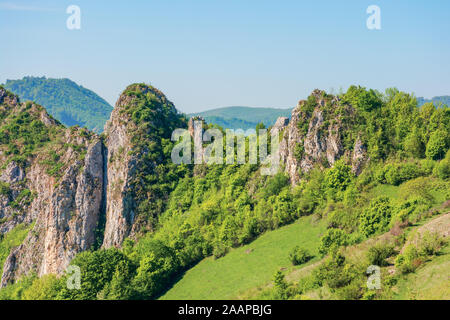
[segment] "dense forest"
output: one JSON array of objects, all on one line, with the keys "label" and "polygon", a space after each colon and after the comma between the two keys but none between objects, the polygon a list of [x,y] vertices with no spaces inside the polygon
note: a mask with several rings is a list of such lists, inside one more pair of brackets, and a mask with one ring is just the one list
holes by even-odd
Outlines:
[{"label": "dense forest", "polygon": [[[222,259],[232,250],[251,243],[260,236],[308,216],[326,225],[326,231],[317,239],[319,252],[313,252],[299,243],[293,243],[289,258],[293,265],[301,266],[316,258],[312,271],[297,281],[289,281],[281,269],[273,275],[273,286],[263,288],[251,298],[276,299],[301,299],[309,297],[318,290],[326,289],[329,298],[348,299],[374,299],[389,298],[392,293],[390,289],[406,276],[432,261],[446,248],[446,240],[441,234],[432,232],[418,234],[410,231],[432,218],[448,212],[450,195],[450,110],[447,106],[435,107],[431,102],[420,106],[415,96],[390,88],[384,93],[352,85],[344,94],[335,96],[322,92],[320,98],[312,94],[300,107],[299,113],[304,120],[297,123],[301,139],[297,142],[296,153],[299,161],[308,156],[303,145],[313,125],[308,121],[319,112],[323,117],[323,124],[318,133],[324,135],[335,125],[346,130],[339,130],[344,152],[334,164],[321,157],[310,170],[297,170],[299,183],[293,184],[289,175],[283,170],[273,176],[261,175],[261,164],[227,165],[175,165],[169,161],[174,142],[170,140],[170,132],[176,127],[187,127],[189,121],[185,117],[174,112],[165,100],[148,93],[142,85],[128,87],[124,94],[132,101],[121,112],[135,124],[132,153],[140,159],[139,171],[132,182],[133,192],[137,200],[136,220],[144,221],[143,228],[124,240],[119,248],[101,248],[97,246],[76,255],[70,264],[81,268],[81,290],[69,290],[66,285],[68,275],[28,275],[0,290],[0,299],[156,299],[168,291],[185,272],[207,257]],[[0,245],[0,256],[19,243],[28,229],[20,225],[3,236]],[[360,172],[352,171],[351,156],[357,138],[365,146],[368,158]],[[33,149],[52,137],[33,121],[38,136],[22,131],[24,144]],[[381,266],[382,290],[368,289],[366,270],[369,265]],[[0,136],[2,143],[10,144],[13,154],[15,149],[10,127],[3,127]],[[22,127],[22,119],[8,125]],[[204,129],[218,126],[204,122]],[[353,248],[360,248],[355,258]]]}]

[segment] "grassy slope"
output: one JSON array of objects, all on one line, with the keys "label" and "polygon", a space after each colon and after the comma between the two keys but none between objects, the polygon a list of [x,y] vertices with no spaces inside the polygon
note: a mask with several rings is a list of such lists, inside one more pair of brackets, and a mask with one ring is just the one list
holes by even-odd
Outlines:
[{"label": "grassy slope", "polygon": [[[285,273],[289,282],[296,281],[308,275],[319,261],[317,250],[320,236],[325,230],[325,222],[321,219],[315,226],[312,222],[313,217],[303,217],[293,224],[280,229],[268,232],[249,245],[233,250],[223,258],[216,260],[210,257],[204,260],[186,273],[182,279],[160,299],[250,299],[259,297],[259,293],[270,285],[274,273],[281,268],[286,268]],[[450,246],[447,246],[443,255],[435,258],[427,263],[415,273],[407,276],[397,286],[398,294],[393,298],[404,299],[412,299],[414,294],[421,299],[429,299],[441,296],[449,296],[449,289],[450,285],[448,277],[450,266]],[[315,258],[305,265],[300,267],[292,267],[288,259],[289,252],[295,245],[301,245],[314,253]],[[370,193],[370,198],[382,195],[387,196],[392,199],[396,199],[400,188],[398,186],[378,185]],[[375,239],[371,239],[356,246],[357,250],[349,249],[353,258],[360,259],[365,257],[366,250],[374,243]],[[307,293],[309,297],[315,299],[330,299],[329,292],[322,290]],[[446,200],[443,192],[438,192],[433,190],[432,193],[435,198],[436,208]],[[415,229],[431,221],[427,219],[411,227],[411,229]],[[245,253],[253,249],[250,254]],[[440,271],[441,275],[436,276]]]},{"label": "grassy slope", "polygon": [[320,236],[325,230],[325,225],[323,221],[313,222],[313,217],[304,217],[292,224],[273,231],[268,232],[250,244],[233,250],[223,258],[216,260],[211,257],[205,259],[193,268],[187,271],[183,278],[174,285],[161,299],[236,299],[239,294],[248,290],[265,284],[271,281],[274,273],[282,268],[286,268],[291,270],[298,269],[291,266],[288,256],[293,247],[300,245],[315,255],[314,259],[310,261],[308,265],[318,260],[317,250]]},{"label": "grassy slope", "polygon": [[28,225],[22,224],[17,226],[5,235],[0,241],[0,278],[3,272],[3,266],[5,261],[10,253],[11,249],[12,249],[20,245],[24,240],[34,225]]},{"label": "grassy slope", "polygon": [[442,299],[449,299],[450,295],[450,245],[447,245],[443,250],[439,256],[435,257],[430,261],[426,262],[424,266],[418,269],[415,273],[409,274],[400,280],[398,284],[393,289],[393,299],[405,300],[408,299],[433,300]]}]

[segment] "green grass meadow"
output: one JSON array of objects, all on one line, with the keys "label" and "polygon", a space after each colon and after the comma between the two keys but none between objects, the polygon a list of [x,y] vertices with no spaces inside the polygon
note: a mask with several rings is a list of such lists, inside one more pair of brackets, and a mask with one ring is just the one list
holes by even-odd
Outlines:
[{"label": "green grass meadow", "polygon": [[288,257],[290,251],[297,245],[307,249],[314,255],[313,259],[300,268],[319,260],[318,249],[320,236],[325,231],[326,226],[323,220],[314,222],[314,216],[301,218],[292,224],[270,232],[266,233],[250,244],[230,251],[225,257],[216,260],[212,257],[207,258],[186,272],[180,280],[167,292],[160,299],[166,300],[191,299],[237,299],[239,294],[256,287],[264,285],[271,281],[274,273],[278,270],[292,271],[300,267],[293,267]]}]

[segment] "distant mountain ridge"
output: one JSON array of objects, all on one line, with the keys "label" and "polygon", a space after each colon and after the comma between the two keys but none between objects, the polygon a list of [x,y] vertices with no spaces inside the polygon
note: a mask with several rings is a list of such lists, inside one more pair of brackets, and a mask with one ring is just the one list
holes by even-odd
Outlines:
[{"label": "distant mountain ridge", "polygon": [[67,78],[57,79],[42,77],[25,77],[20,80],[7,80],[4,87],[16,94],[24,101],[28,100],[37,102],[46,108],[51,115],[65,125],[70,126],[78,125],[81,127],[85,127],[98,133],[101,133],[106,122],[108,120],[113,108],[103,99],[94,92],[79,85]]},{"label": "distant mountain ridge", "polygon": [[283,109],[271,108],[246,107],[242,106],[232,106],[230,107],[224,107],[197,113],[188,114],[191,116],[200,116],[204,118],[207,123],[213,123],[227,129],[241,129],[245,130],[250,129],[254,129],[258,123],[263,123],[267,127],[273,125],[279,117],[291,117],[292,108]]},{"label": "distant mountain ridge", "polygon": [[[188,114],[188,116],[200,116],[204,118],[206,122],[216,124],[226,129],[241,129],[245,130],[250,129],[254,129],[258,123],[263,123],[267,127],[272,126],[279,117],[291,117],[292,108],[280,109],[282,108],[263,108],[239,106],[230,106],[194,113]],[[437,96],[429,99],[422,97],[417,97],[418,106],[422,106],[426,103],[432,102],[438,108],[441,104],[450,106],[450,96]]]},{"label": "distant mountain ridge", "polygon": [[426,103],[430,103],[431,102],[437,107],[441,104],[445,105],[450,106],[450,96],[446,95],[447,96],[436,96],[430,99],[426,99],[422,97],[418,97],[417,99],[419,107],[420,106]]}]

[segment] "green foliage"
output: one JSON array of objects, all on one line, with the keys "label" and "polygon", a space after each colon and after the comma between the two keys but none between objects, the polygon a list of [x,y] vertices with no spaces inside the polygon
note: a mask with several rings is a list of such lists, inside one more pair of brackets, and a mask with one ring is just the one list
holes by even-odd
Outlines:
[{"label": "green foliage", "polygon": [[380,242],[369,248],[367,252],[367,257],[370,264],[371,265],[384,266],[388,265],[386,259],[390,257],[395,254],[394,246],[392,244],[385,242],[387,243]]},{"label": "green foliage", "polygon": [[414,272],[416,269],[421,263],[420,256],[418,252],[418,251],[414,245],[410,244],[405,248],[403,253],[397,256],[395,260],[395,269],[404,274],[412,272]]},{"label": "green foliage", "polygon": [[139,265],[136,271],[136,275],[132,282],[132,287],[136,292],[136,298],[141,299],[150,299],[155,297],[162,292],[162,291],[170,281],[172,276],[177,273],[180,267],[180,263],[175,251],[171,248],[158,241],[146,239],[138,244],[137,251],[139,258]]},{"label": "green foliage", "polygon": [[399,162],[389,163],[384,166],[380,168],[376,174],[376,178],[379,182],[397,186],[404,182],[421,176],[426,176],[431,174],[430,166],[435,164],[426,161],[416,162],[411,161],[409,162]]},{"label": "green foliage", "polygon": [[85,126],[92,130],[99,133],[103,131],[103,128],[110,115],[112,108],[106,101],[93,92],[79,85],[68,79],[53,79],[42,77],[25,77],[20,80],[6,80],[5,88],[15,93],[24,101],[29,100],[34,101],[46,107],[47,111],[57,119],[67,126],[79,125],[81,127]]},{"label": "green foliage", "polygon": [[349,241],[348,235],[343,231],[344,230],[331,228],[327,230],[325,234],[322,236],[320,240],[319,251],[320,254],[325,255],[331,250],[332,250],[341,246],[345,246],[347,245]]},{"label": "green foliage", "polygon": [[359,209],[345,206],[340,206],[335,209],[327,215],[327,219],[329,228],[334,228],[341,229],[349,233],[356,231],[358,229],[359,221]]},{"label": "green foliage", "polygon": [[297,160],[297,161],[301,161],[303,157],[304,153],[304,145],[301,143],[297,143],[295,144],[294,155]]},{"label": "green foliage", "polygon": [[418,130],[416,129],[415,129],[407,135],[404,141],[403,145],[406,152],[410,157],[418,158],[422,158],[424,154],[425,149],[423,141],[421,136]]},{"label": "green foliage", "polygon": [[390,222],[392,210],[390,203],[389,198],[385,197],[378,197],[370,202],[370,206],[363,211],[360,217],[360,229],[363,234],[367,237],[379,232],[385,231],[388,226]]},{"label": "green foliage", "polygon": [[382,102],[377,92],[371,89],[367,91],[365,88],[358,86],[359,87],[354,86],[350,86],[345,95],[344,96],[344,100],[352,105],[357,108],[363,111],[369,112],[381,107],[382,106]]},{"label": "green foliage", "polygon": [[20,245],[24,240],[33,226],[33,225],[20,224],[10,231],[4,235],[0,235],[0,274],[3,274],[3,266],[7,257],[10,253],[11,249],[12,249]]},{"label": "green foliage", "polygon": [[0,128],[0,143],[7,146],[6,155],[10,155],[12,160],[18,163],[24,163],[29,156],[37,149],[41,147],[50,140],[50,134],[49,130],[37,116],[27,111],[23,111],[11,114],[3,123]]},{"label": "green foliage", "polygon": [[130,103],[122,108],[120,112],[125,113],[132,119],[136,127],[131,134],[132,154],[137,156],[137,165],[139,169],[134,175],[130,185],[137,203],[137,219],[149,224],[150,228],[154,228],[158,217],[165,209],[165,204],[170,194],[175,188],[179,179],[183,177],[190,172],[185,165],[174,164],[171,159],[172,143],[170,139],[174,129],[186,127],[187,123],[185,118],[179,114],[171,102],[157,89],[144,84],[132,84],[123,92],[130,97]]},{"label": "green foliage", "polygon": [[426,149],[426,156],[428,159],[437,160],[444,158],[445,155],[448,149],[448,145],[449,133],[442,130],[439,130],[432,133],[428,142]]},{"label": "green foliage", "polygon": [[[24,299],[24,292],[32,286],[34,282],[37,278],[35,274],[31,274],[30,276],[20,278],[16,282],[5,287],[0,290],[0,300],[20,300]],[[47,290],[42,290],[39,295],[50,296],[47,294]]]},{"label": "green foliage", "polygon": [[21,298],[23,300],[54,300],[58,299],[60,293],[64,287],[65,284],[62,279],[53,274],[48,274],[50,275],[45,275],[40,278],[36,278],[29,287],[24,288]]},{"label": "green foliage", "polygon": [[445,239],[436,232],[433,232],[427,231],[422,234],[420,234],[418,241],[417,239],[418,245],[417,245],[419,252],[419,254],[423,256],[428,256],[437,255],[443,246],[446,244]]},{"label": "green foliage", "polygon": [[324,174],[321,170],[315,169],[309,173],[307,178],[307,182],[302,185],[297,189],[298,199],[298,210],[300,214],[304,215],[313,213],[315,209],[321,206],[325,201],[324,178]]},{"label": "green foliage", "polygon": [[305,263],[309,261],[313,257],[308,250],[299,246],[297,246],[289,253],[289,258],[293,265],[300,265]]},{"label": "green foliage", "polygon": [[351,180],[352,175],[351,171],[351,167],[347,165],[341,160],[338,160],[331,169],[327,171],[325,178],[326,183],[328,188],[340,191],[344,191],[349,184]]},{"label": "green foliage", "polygon": [[446,155],[444,159],[439,162],[436,166],[433,172],[437,177],[443,180],[450,178],[450,150],[448,150]]},{"label": "green foliage", "polygon": [[8,183],[1,181],[0,182],[0,195],[7,196],[8,198],[11,193],[10,185]]},{"label": "green foliage", "polygon": [[[77,290],[70,290],[64,287],[60,292],[59,297],[63,299],[82,300],[92,300],[98,297],[107,297],[116,298],[118,293],[122,294],[127,291],[116,285],[112,281],[123,284],[130,285],[133,273],[136,267],[131,260],[118,250],[114,248],[112,249],[93,251],[86,251],[79,254],[71,261],[71,265],[79,267],[81,272],[81,289]],[[122,299],[132,298],[132,296],[121,296]],[[119,289],[119,292],[114,291]]]},{"label": "green foliage", "polygon": [[[324,123],[321,134],[329,124],[339,122],[344,128],[341,132],[346,151],[352,151],[356,139],[362,139],[371,160],[358,178],[354,176],[345,156],[330,169],[322,170],[317,167],[301,175],[299,186],[291,187],[288,177],[282,172],[274,176],[262,176],[257,165],[219,165],[177,166],[171,163],[170,154],[173,145],[170,139],[173,128],[186,127],[186,120],[156,88],[137,83],[126,89],[130,102],[119,111],[132,119],[132,154],[138,158],[138,170],[129,190],[137,200],[136,223],[148,227],[137,235],[137,241],[125,240],[122,250],[112,249],[81,253],[71,262],[82,269],[82,290],[59,289],[65,278],[46,278],[24,283],[11,295],[41,299],[156,299],[180,278],[181,274],[198,263],[195,280],[185,286],[185,291],[199,290],[207,297],[213,296],[205,283],[210,273],[219,277],[220,270],[232,270],[236,278],[227,285],[229,274],[220,278],[222,287],[215,289],[230,295],[232,285],[241,288],[255,283],[245,264],[253,260],[255,270],[264,270],[264,281],[269,281],[274,271],[289,265],[289,258],[293,264],[303,264],[319,254],[330,256],[294,289],[280,271],[275,274],[275,286],[269,298],[287,299],[322,286],[329,288],[335,297],[343,299],[376,298],[376,294],[364,290],[365,266],[349,262],[336,248],[358,243],[367,237],[383,232],[396,221],[404,222],[430,209],[441,198],[448,186],[442,179],[448,179],[448,159],[437,161],[427,155],[434,150],[448,151],[435,137],[437,131],[446,132],[449,127],[449,114],[446,107],[436,109],[425,105],[419,109],[413,96],[391,89],[385,95],[359,87],[351,87],[338,103],[332,102],[329,95],[312,95],[300,106],[300,134],[306,134],[311,116],[316,108],[323,108]],[[288,252],[293,242],[298,243],[299,233],[287,239],[275,239],[256,249],[243,247],[265,233],[261,238],[274,236],[270,231],[291,223],[300,217],[313,213],[316,220],[322,218],[320,233],[312,223],[305,232],[315,232],[310,240],[303,238],[301,245]],[[48,139],[38,143],[28,132],[25,144],[12,139],[16,125],[31,124],[25,114],[18,119],[7,118],[1,138],[9,155],[25,162],[30,152],[45,144]],[[401,268],[410,269],[426,254],[435,254],[439,247],[431,236],[415,254],[410,248],[396,264]],[[365,253],[369,262],[383,266],[394,252],[391,245],[378,244]],[[46,164],[49,173],[58,175],[58,154],[49,155]],[[24,191],[17,206],[32,198],[32,193]],[[298,144],[294,151],[297,158],[303,157],[304,149]],[[0,185],[1,194],[9,195],[8,186]],[[273,252],[275,260],[283,261],[284,265],[267,259]],[[111,162],[120,161],[122,149]],[[327,222],[329,228],[319,239]],[[323,99],[323,105],[319,106],[317,99]],[[36,145],[26,150],[25,145]],[[41,137],[51,136],[51,131]]]},{"label": "green foliage", "polygon": [[336,250],[332,250],[331,254],[326,259],[319,267],[313,270],[313,276],[317,284],[321,286],[326,285],[331,289],[336,289],[341,288],[351,283],[351,282],[354,277],[354,271],[349,264],[346,263],[346,258],[340,253]]},{"label": "green foliage", "polygon": [[288,297],[288,293],[287,291],[289,286],[285,279],[285,277],[281,271],[277,271],[274,276],[274,286],[276,294],[276,298],[277,297],[282,300],[287,298]]},{"label": "green foliage", "polygon": [[429,231],[423,233],[416,236],[412,235],[412,240],[404,249],[402,253],[396,257],[395,262],[395,266],[398,271],[404,274],[413,272],[430,256],[437,255],[446,243],[444,239],[437,233],[433,233]]},{"label": "green foliage", "polygon": [[289,182],[289,178],[282,172],[280,172],[275,175],[268,180],[266,185],[263,190],[264,190],[264,196],[267,198],[273,195],[276,195],[280,193],[283,188],[287,186]]}]

